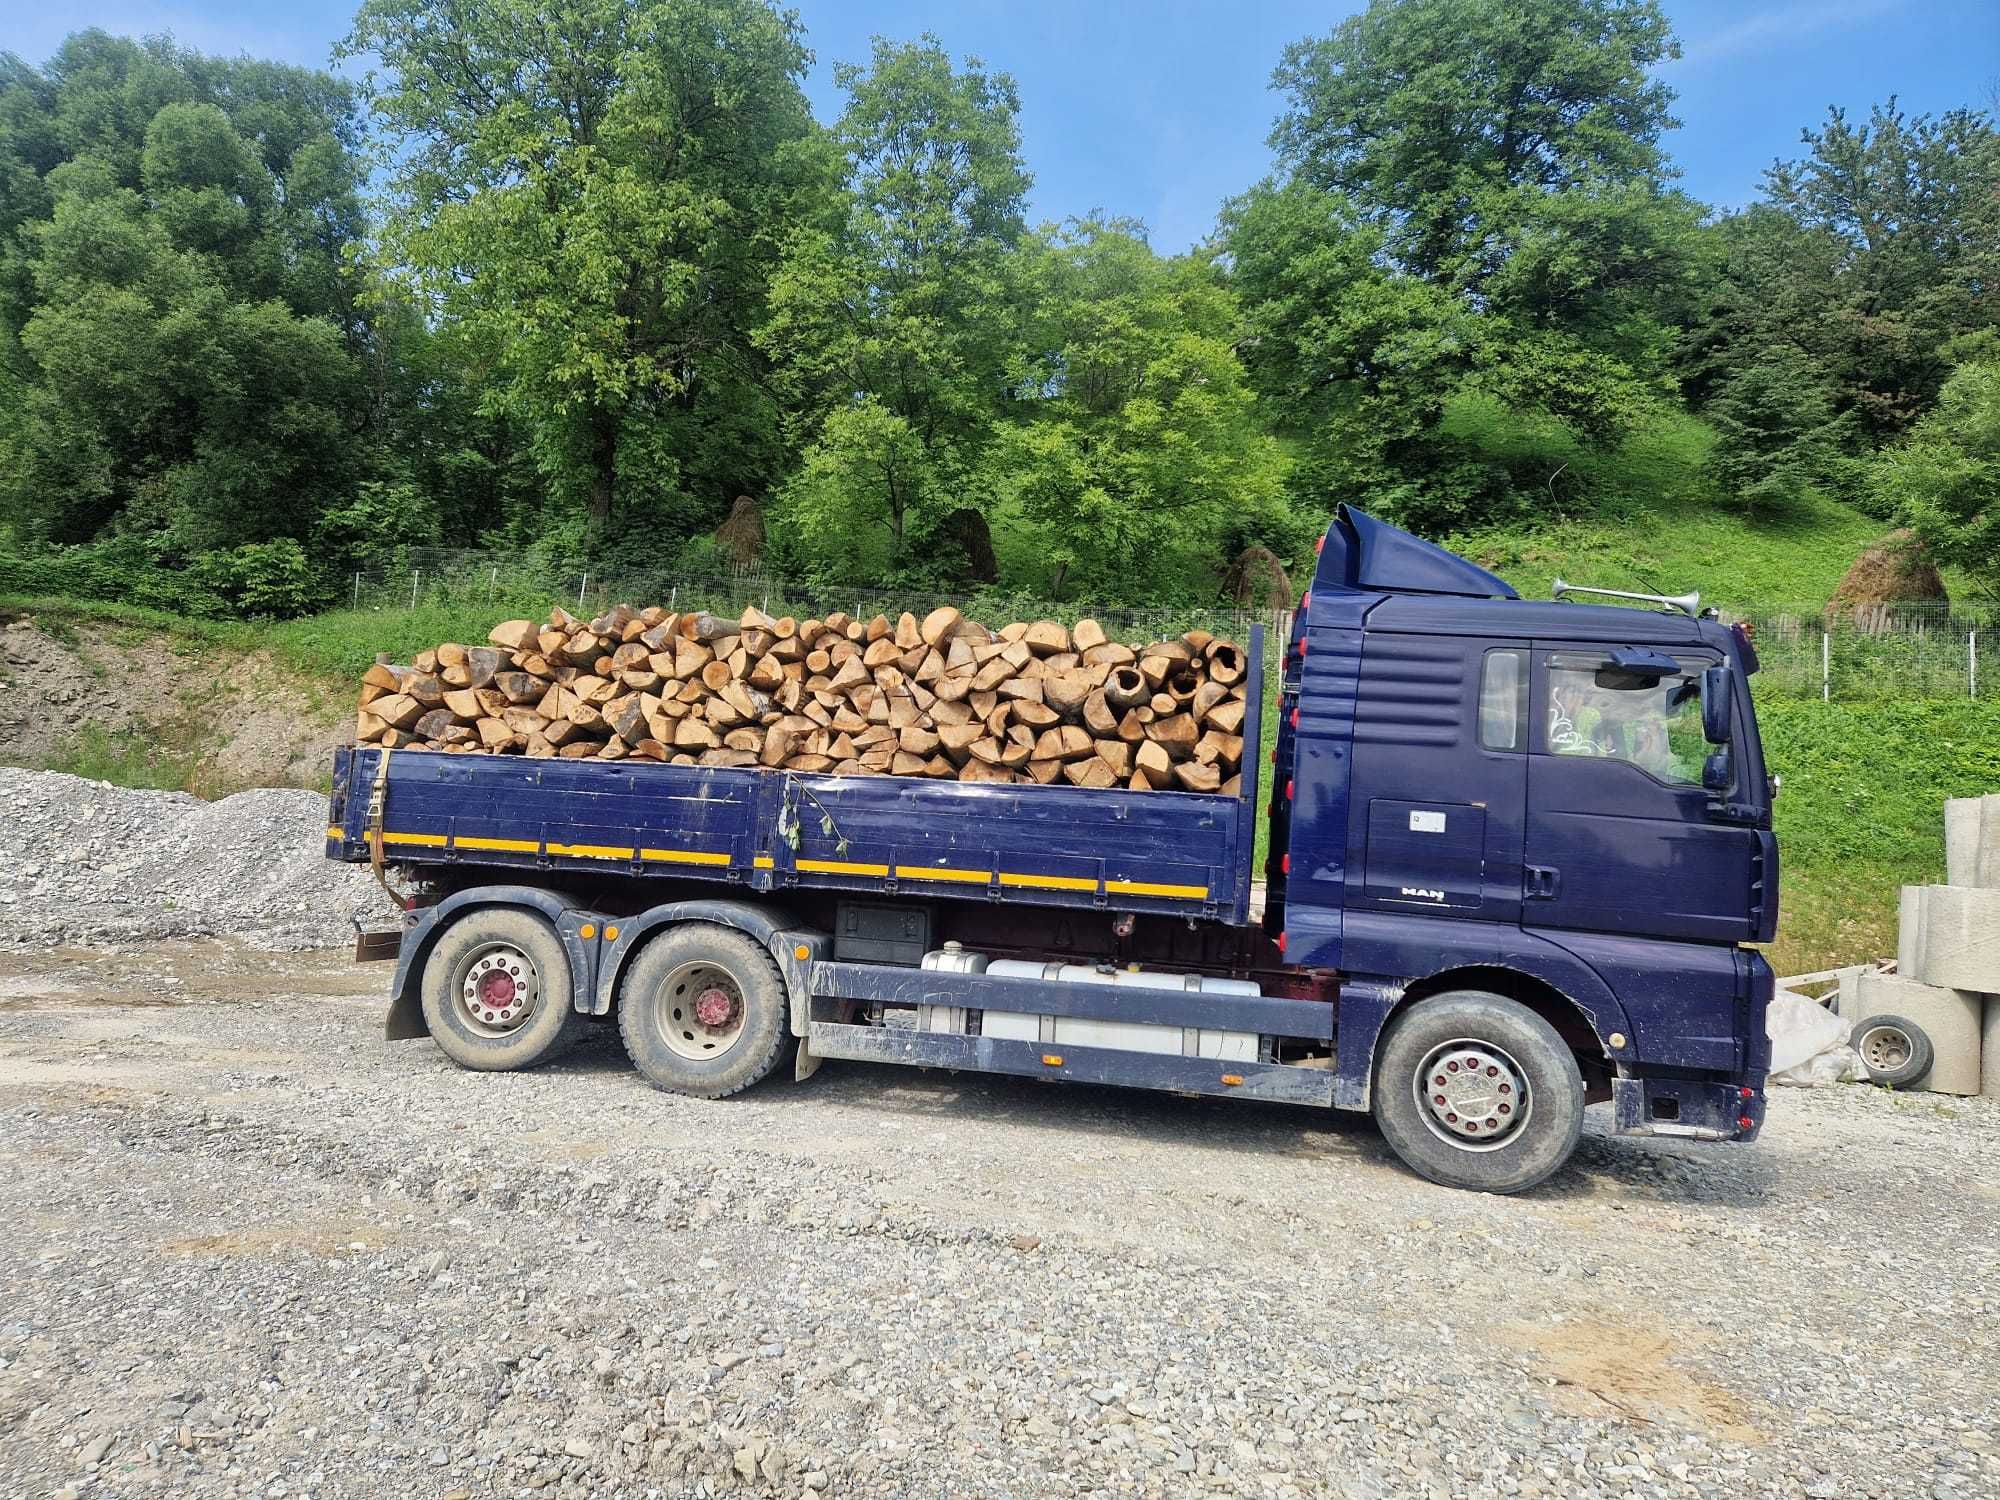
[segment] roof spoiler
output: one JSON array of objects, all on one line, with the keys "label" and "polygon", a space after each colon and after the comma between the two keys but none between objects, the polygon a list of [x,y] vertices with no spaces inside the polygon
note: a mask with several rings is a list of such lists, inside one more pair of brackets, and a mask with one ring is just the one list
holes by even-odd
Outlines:
[{"label": "roof spoiler", "polygon": [[1519,599],[1517,591],[1493,574],[1443,548],[1342,503],[1322,542],[1313,587],[1370,591],[1452,595],[1485,598]]}]

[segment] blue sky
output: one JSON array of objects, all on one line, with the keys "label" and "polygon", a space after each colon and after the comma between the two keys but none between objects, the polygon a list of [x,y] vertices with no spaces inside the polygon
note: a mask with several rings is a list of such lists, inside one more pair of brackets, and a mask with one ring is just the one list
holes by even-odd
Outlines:
[{"label": "blue sky", "polygon": [[[1207,233],[1220,203],[1269,169],[1264,141],[1280,102],[1267,85],[1284,44],[1326,30],[1358,5],[1156,0],[963,0],[956,2],[798,0],[818,63],[808,87],[821,119],[839,113],[832,63],[866,58],[871,34],[909,38],[929,28],[957,54],[972,54],[1015,75],[1021,89],[1024,150],[1036,180],[1031,207],[1036,218],[1059,218],[1102,210],[1142,217],[1161,250],[1181,250]],[[1669,141],[1687,189],[1702,200],[1728,207],[1749,201],[1774,156],[1795,154],[1799,130],[1837,103],[1858,115],[1893,92],[1911,114],[1973,104],[1991,110],[2000,94],[2000,4],[1993,0],[1665,0],[1687,55],[1665,69],[1685,125]],[[203,51],[262,55],[321,67],[352,13],[348,0],[77,0],[64,7],[0,0],[0,48],[42,62],[67,32],[89,24],[124,33],[167,31]]]}]

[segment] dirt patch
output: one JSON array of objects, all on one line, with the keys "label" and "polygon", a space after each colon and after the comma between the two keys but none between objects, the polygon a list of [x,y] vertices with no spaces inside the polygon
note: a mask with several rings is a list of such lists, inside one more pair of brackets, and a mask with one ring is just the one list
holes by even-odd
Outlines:
[{"label": "dirt patch", "polygon": [[402,1234],[379,1224],[355,1221],[332,1223],[265,1224],[222,1233],[171,1238],[161,1242],[162,1253],[181,1256],[259,1256],[302,1252],[326,1257],[377,1251],[402,1241]]},{"label": "dirt patch", "polygon": [[1706,1341],[1701,1336],[1644,1331],[1588,1320],[1576,1320],[1547,1325],[1514,1324],[1501,1331],[1502,1342],[1531,1350],[1539,1356],[1543,1374],[1557,1382],[1556,1406],[1570,1416],[1589,1417],[1611,1414],[1653,1425],[1668,1425],[1704,1431],[1739,1443],[1762,1443],[1764,1435],[1750,1422],[1742,1401],[1722,1388],[1693,1375],[1672,1362],[1672,1356]]},{"label": "dirt patch", "polygon": [[0,761],[31,767],[64,766],[82,735],[92,732],[135,739],[187,763],[187,788],[212,797],[255,786],[318,786],[347,722],[343,707],[329,695],[287,677],[265,653],[243,654],[117,623],[88,622],[76,628],[23,615],[0,624]]}]

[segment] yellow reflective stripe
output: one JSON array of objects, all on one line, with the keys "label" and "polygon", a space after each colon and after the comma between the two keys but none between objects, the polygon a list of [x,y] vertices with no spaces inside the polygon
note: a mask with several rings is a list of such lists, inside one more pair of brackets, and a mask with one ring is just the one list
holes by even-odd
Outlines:
[{"label": "yellow reflective stripe", "polygon": [[447,837],[441,834],[385,832],[382,836],[384,843],[411,845],[430,847],[444,847],[447,843]]},{"label": "yellow reflective stripe", "polygon": [[340,840],[344,839],[344,834],[342,828],[335,826],[328,826],[326,837],[330,840]]},{"label": "yellow reflective stripe", "polygon": [[757,855],[753,857],[753,868],[769,870],[775,868],[775,862],[772,856],[764,855]]},{"label": "yellow reflective stripe", "polygon": [[1208,887],[1201,886],[1117,880],[1106,880],[1105,889],[1108,894],[1126,894],[1195,899],[1205,899],[1208,894]]},{"label": "yellow reflective stripe", "polygon": [[797,869],[806,872],[886,877],[889,873],[887,864],[863,863],[806,859],[801,859],[796,862]]},{"label": "yellow reflective stripe", "polygon": [[648,848],[641,848],[640,857],[647,860],[706,865],[726,865],[731,861],[728,853]]},{"label": "yellow reflective stripe", "polygon": [[920,879],[969,883],[989,883],[993,877],[990,871],[936,867],[897,865],[895,872],[897,879]]},{"label": "yellow reflective stripe", "polygon": [[546,846],[547,854],[577,857],[615,859],[631,859],[635,851],[630,846],[609,846],[585,844],[565,844],[550,842]]},{"label": "yellow reflective stripe", "polygon": [[466,836],[454,836],[453,844],[454,848],[506,852],[518,852],[537,853],[540,847],[538,841],[528,840]]},{"label": "yellow reflective stripe", "polygon": [[1099,884],[1094,878],[1021,874],[1003,872],[998,876],[1001,886],[1007,886],[1067,890],[1095,893]]}]

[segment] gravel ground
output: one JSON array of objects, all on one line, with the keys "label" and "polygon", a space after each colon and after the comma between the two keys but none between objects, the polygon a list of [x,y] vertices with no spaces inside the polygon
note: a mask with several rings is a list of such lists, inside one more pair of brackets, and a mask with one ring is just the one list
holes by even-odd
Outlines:
[{"label": "gravel ground", "polygon": [[1781,1093],[1758,1146],[1706,1147],[1586,1137],[1575,1164],[1528,1198],[1497,1200],[1430,1187],[1397,1166],[1367,1122],[1252,1105],[840,1064],[718,1104],[665,1097],[642,1086],[606,1030],[553,1068],[514,1076],[456,1072],[429,1043],[380,1040],[382,966],[177,941],[118,952],[39,948],[0,956],[0,1496],[1246,1496],[1256,1497],[1901,1496],[1964,1500],[2000,1494],[2000,1388],[1993,1351],[2000,1303],[2000,1112],[1993,1104],[1843,1087]]},{"label": "gravel ground", "polygon": [[55,772],[0,768],[0,948],[174,937],[234,935],[273,949],[326,948],[352,939],[352,916],[368,921],[394,915],[366,867],[335,864],[323,857],[327,798],[302,789],[253,789],[211,803],[185,793],[131,790]]}]

